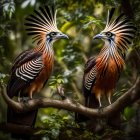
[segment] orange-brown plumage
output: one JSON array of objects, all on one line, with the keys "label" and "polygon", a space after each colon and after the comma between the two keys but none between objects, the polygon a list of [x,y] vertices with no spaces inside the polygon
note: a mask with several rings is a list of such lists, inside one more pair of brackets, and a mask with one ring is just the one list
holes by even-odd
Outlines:
[{"label": "orange-brown plumage", "polygon": [[[68,38],[68,36],[64,34],[60,31],[57,29],[56,20],[56,12],[53,7],[50,8],[46,6],[44,8],[40,7],[39,6],[39,11],[34,10],[35,15],[30,15],[30,16],[26,18],[26,22],[25,24],[27,28],[25,29],[28,31],[28,35],[33,35],[33,42],[36,42],[37,45],[36,48],[25,51],[20,54],[15,60],[11,70],[10,77],[7,87],[7,93],[10,98],[12,98],[15,96],[21,96],[19,97],[25,96],[30,98],[31,100],[34,93],[38,93],[43,87],[48,80],[53,70],[54,60],[53,43],[57,40],[63,38]],[[7,121],[11,123],[17,123],[22,125],[26,125],[33,126],[35,121],[36,115],[37,110],[21,114],[16,113],[13,109],[8,106]]]},{"label": "orange-brown plumage", "polygon": [[55,12],[53,7],[50,8],[46,6],[43,8],[39,7],[39,11],[34,11],[36,15],[31,15],[27,18],[26,19],[27,21],[25,25],[27,26],[27,30],[29,35],[33,35],[33,42],[37,42],[37,46],[36,48],[25,51],[18,56],[15,60],[15,61],[11,70],[11,74],[9,82],[7,88],[7,92],[9,96],[9,97],[18,96],[19,93],[22,96],[29,96],[31,99],[33,94],[40,91],[49,78],[53,70],[54,60],[53,43],[57,40],[61,38],[67,38],[67,36],[57,29],[56,20],[56,12]]},{"label": "orange-brown plumage", "polygon": [[101,50],[101,52],[95,57],[90,58],[87,63],[85,67],[85,70],[83,78],[83,86],[85,98],[85,105],[89,107],[91,106],[91,102],[94,102],[91,98],[92,94],[94,96],[98,102],[100,107],[102,106],[101,102],[101,98],[104,94],[107,98],[109,102],[110,105],[111,103],[111,97],[116,86],[116,84],[119,78],[125,64],[124,61],[124,56],[129,44],[131,44],[133,37],[134,39],[135,30],[136,30],[133,24],[125,17],[123,18],[124,14],[122,14],[115,19],[116,20],[111,21],[114,12],[114,8],[109,12],[107,22],[105,29],[99,34],[94,37],[94,39],[100,38],[101,39],[105,42],[105,44]]},{"label": "orange-brown plumage", "polygon": [[[96,98],[99,99],[99,96],[105,95],[107,96],[111,96],[113,93],[113,89],[114,91],[115,87],[120,75],[120,73],[123,69],[124,65],[124,60],[120,58],[119,61],[119,62],[117,65],[114,59],[110,57],[111,58],[108,58],[107,62],[105,62],[101,59],[103,59],[102,56],[99,55],[96,59],[96,72],[97,70],[96,78],[96,82],[93,87],[92,89],[92,93],[95,94],[96,94]],[[103,70],[106,69],[104,73],[104,76],[103,74]],[[112,102],[110,101],[109,101],[110,103]]]}]

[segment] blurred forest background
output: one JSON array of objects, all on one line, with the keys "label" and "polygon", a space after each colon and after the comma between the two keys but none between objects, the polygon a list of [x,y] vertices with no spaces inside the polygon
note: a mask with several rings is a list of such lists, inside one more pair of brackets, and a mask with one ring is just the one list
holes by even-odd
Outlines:
[{"label": "blurred forest background", "polygon": [[[59,99],[59,95],[55,94],[56,90],[56,85],[63,84],[65,91],[65,95],[74,100],[82,103],[83,99],[82,92],[82,78],[85,64],[88,58],[98,54],[103,44],[101,40],[92,41],[92,37],[104,29],[106,23],[107,11],[113,7],[116,7],[116,15],[123,11],[133,21],[137,28],[136,36],[133,43],[130,47],[126,56],[126,66],[117,85],[113,100],[115,100],[131,87],[135,81],[140,71],[140,1],[138,0],[67,0],[0,0],[0,84],[6,84],[8,79],[11,66],[14,59],[20,52],[36,46],[32,42],[31,37],[27,36],[24,25],[25,17],[32,13],[34,9],[38,9],[39,6],[48,5],[54,5],[58,9],[57,18],[57,23],[60,30],[68,35],[71,39],[67,40],[60,40],[54,44],[55,60],[54,70],[50,79],[46,86],[38,96]],[[140,118],[139,101],[133,105],[126,107],[122,113],[124,120],[123,127],[123,131],[119,130],[114,130],[109,127],[99,134],[97,134],[85,128],[85,123],[79,124],[74,121],[74,113],[62,110],[51,108],[41,109],[39,110],[36,122],[36,127],[40,127],[44,129],[38,133],[43,134],[42,140],[52,140],[63,139],[80,140],[104,140],[116,136],[127,137],[133,131],[136,133],[140,133]],[[0,98],[0,122],[6,122],[6,104],[1,96]],[[0,140],[11,140],[10,135],[0,132]]]}]

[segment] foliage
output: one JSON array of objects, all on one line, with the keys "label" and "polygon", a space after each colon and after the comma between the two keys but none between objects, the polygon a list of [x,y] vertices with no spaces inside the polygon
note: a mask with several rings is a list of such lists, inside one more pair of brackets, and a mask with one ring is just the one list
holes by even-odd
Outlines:
[{"label": "foliage", "polygon": [[[73,119],[70,119],[69,116],[65,115],[64,116],[55,114],[50,114],[47,118],[43,120],[43,125],[45,128],[49,128],[45,131],[45,136],[51,139],[57,139],[59,136],[60,132],[62,128],[67,128],[70,124],[71,128],[72,126],[75,127],[76,125]],[[69,134],[70,136],[70,133]]]},{"label": "foliage", "polygon": [[4,17],[8,16],[9,19],[10,17],[10,20],[15,11],[15,4],[13,0],[12,0],[8,2],[4,1],[6,2],[3,1],[2,5],[3,9],[3,13]]},{"label": "foliage", "polygon": [[[27,15],[33,12],[33,9],[46,4],[50,5],[54,5],[58,8],[57,21],[58,26],[60,30],[69,35],[70,38],[69,41],[61,40],[54,44],[55,58],[55,64],[54,71],[47,85],[43,91],[45,96],[55,98],[54,93],[56,89],[57,85],[62,84],[64,85],[66,96],[77,100],[81,103],[83,98],[82,93],[82,77],[85,63],[89,57],[93,56],[99,53],[103,43],[98,41],[92,42],[92,37],[103,29],[105,25],[106,20],[107,10],[112,7],[118,7],[122,6],[122,1],[110,0],[105,1],[99,0],[76,0],[46,0],[48,1],[40,0],[0,0],[0,15],[2,15],[0,19],[0,84],[6,84],[8,80],[10,70],[13,60],[18,54],[24,50],[34,47],[32,43],[31,38],[26,35],[24,27],[24,20]],[[40,109],[37,121],[35,126],[42,126],[48,130],[43,131],[38,133],[44,133],[46,138],[51,139],[58,139],[58,137],[64,128],[72,128],[66,130],[66,134],[70,137],[77,136],[73,130],[79,127],[74,121],[74,116],[72,113],[65,111],[59,111],[56,109],[49,108],[47,109]],[[136,77],[138,69],[134,63],[136,55],[131,58],[131,54],[136,51],[140,59],[140,43],[139,38],[136,38],[134,42],[133,47],[128,51],[127,58],[126,66],[124,71],[118,84],[113,98],[115,100],[127,90],[131,87]],[[139,0],[135,0],[130,2],[131,5],[135,14],[135,23],[139,29],[140,25],[140,20],[139,11],[140,7]],[[99,139],[103,139],[103,136],[95,135],[91,132],[82,129],[82,138],[84,137],[89,140],[93,138],[97,140]],[[129,120],[133,115],[133,109],[127,107],[123,113],[124,119]],[[0,99],[0,114],[2,114],[5,109],[3,105],[2,99]],[[110,136],[108,133],[115,134],[110,131],[103,133]],[[3,134],[0,134],[0,139],[4,139]],[[136,32],[138,37],[140,34],[139,30]],[[118,8],[117,15],[119,12],[120,8]],[[130,57],[132,61],[128,61]],[[48,90],[51,88],[53,90]]]},{"label": "foliage", "polygon": [[132,119],[132,118],[134,115],[136,111],[133,107],[126,107],[124,110],[124,111],[123,115],[124,119],[128,121],[128,120]]},{"label": "foliage", "polygon": [[64,82],[62,75],[58,75],[55,77],[56,76],[52,76],[52,78],[51,78],[49,83],[49,87],[53,89],[56,89],[58,85],[65,83]]}]

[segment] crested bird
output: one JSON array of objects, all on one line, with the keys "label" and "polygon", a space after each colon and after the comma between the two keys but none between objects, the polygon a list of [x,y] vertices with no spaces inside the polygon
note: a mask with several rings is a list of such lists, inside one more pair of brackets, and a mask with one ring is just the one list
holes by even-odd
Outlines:
[{"label": "crested bird", "polygon": [[87,62],[85,66],[85,69],[83,79],[83,87],[85,99],[85,106],[90,107],[95,103],[92,102],[96,102],[97,104],[96,106],[102,107],[101,97],[104,95],[107,97],[109,104],[111,104],[111,98],[117,82],[124,67],[125,63],[125,59],[124,57],[130,44],[131,44],[135,34],[136,29],[133,23],[126,17],[124,13],[120,14],[119,16],[114,19],[112,19],[114,14],[115,8],[112,8],[109,12],[108,10],[107,22],[104,30],[102,31],[98,34],[93,37],[93,39],[101,39],[104,41],[104,45],[101,50],[99,54],[95,57],[91,57]]},{"label": "crested bird", "polygon": [[[68,39],[68,36],[63,33],[57,28],[56,19],[56,15],[57,11],[52,7],[45,6],[43,7],[39,7],[39,10],[34,10],[34,14],[29,15],[26,19],[25,25],[29,36],[30,35],[31,35],[33,40],[36,44],[36,47],[32,49],[27,50],[21,53],[15,60],[11,70],[10,77],[7,87],[7,93],[10,98],[12,98],[15,96],[26,96],[32,99],[33,94],[38,93],[44,86],[48,80],[52,72],[54,64],[54,57],[53,44],[55,41],[63,38]],[[35,121],[36,115],[35,111],[33,111],[25,113],[16,113],[9,105],[8,110],[7,117],[7,121],[24,125],[33,126]]]}]

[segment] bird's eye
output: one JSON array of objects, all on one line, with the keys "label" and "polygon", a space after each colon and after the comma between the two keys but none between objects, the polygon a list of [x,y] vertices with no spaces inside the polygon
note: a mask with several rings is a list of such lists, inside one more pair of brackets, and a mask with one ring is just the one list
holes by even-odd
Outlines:
[{"label": "bird's eye", "polygon": [[55,32],[50,32],[52,33],[49,35],[53,36],[57,34]]},{"label": "bird's eye", "polygon": [[111,32],[107,32],[106,35],[107,37],[111,37],[112,35],[112,33]]}]

